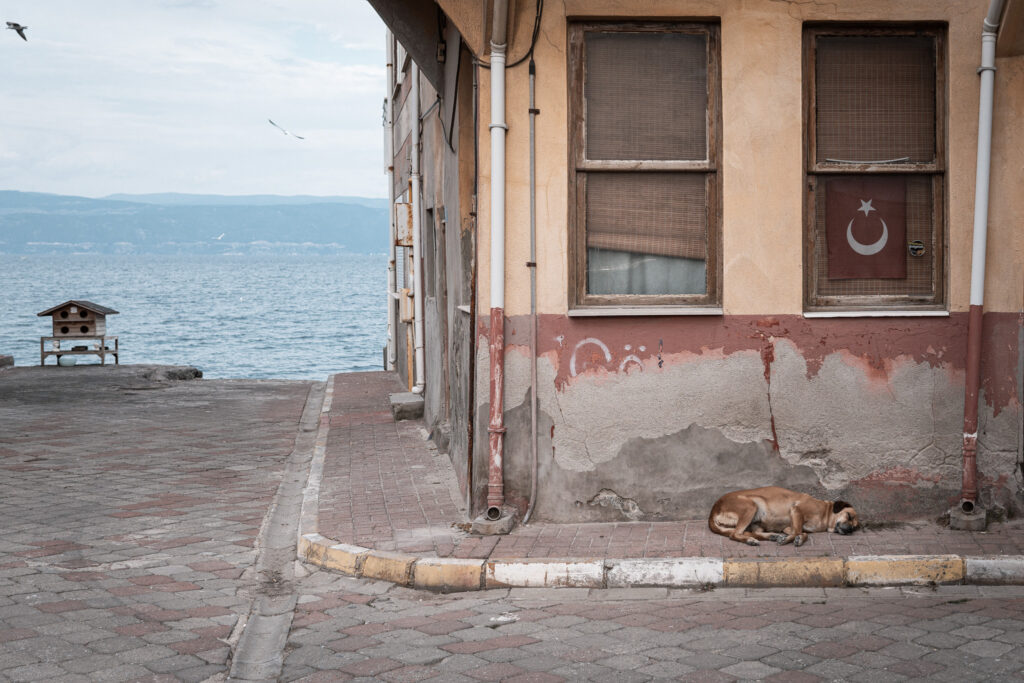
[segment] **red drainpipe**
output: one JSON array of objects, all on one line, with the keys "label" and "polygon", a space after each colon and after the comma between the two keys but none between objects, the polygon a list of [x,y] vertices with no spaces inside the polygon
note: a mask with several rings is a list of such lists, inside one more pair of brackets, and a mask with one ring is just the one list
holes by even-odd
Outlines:
[{"label": "red drainpipe", "polygon": [[965,513],[973,512],[978,493],[977,480],[977,455],[978,409],[980,386],[980,377],[983,313],[983,305],[971,305],[969,309],[964,421],[962,453],[962,478],[961,507]]},{"label": "red drainpipe", "polygon": [[490,407],[489,438],[490,456],[488,466],[488,487],[486,515],[488,519],[495,520],[499,519],[504,501],[503,488],[503,440],[506,429],[503,422],[504,345],[504,308],[491,308],[490,321],[489,353],[490,377]]}]

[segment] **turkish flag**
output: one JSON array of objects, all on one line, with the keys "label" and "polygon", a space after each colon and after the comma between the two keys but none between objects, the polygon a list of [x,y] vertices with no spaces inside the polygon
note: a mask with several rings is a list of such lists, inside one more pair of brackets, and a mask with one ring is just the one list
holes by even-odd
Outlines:
[{"label": "turkish flag", "polygon": [[825,183],[826,203],[825,219],[829,279],[856,279],[869,278],[902,279],[907,278],[906,205],[906,181],[904,176],[866,176],[829,178]]}]

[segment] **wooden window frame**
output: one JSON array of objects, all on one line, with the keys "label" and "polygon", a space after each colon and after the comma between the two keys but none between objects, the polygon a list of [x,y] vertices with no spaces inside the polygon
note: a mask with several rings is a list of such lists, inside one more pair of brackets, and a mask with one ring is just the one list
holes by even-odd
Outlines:
[{"label": "wooden window frame", "polygon": [[[630,309],[636,307],[638,314],[656,314],[661,306],[667,315],[688,310],[720,313],[722,272],[721,187],[721,95],[720,28],[718,22],[614,21],[570,21],[568,25],[569,155],[568,223],[569,227],[569,314],[600,314],[603,308],[610,314],[630,314]],[[592,160],[586,158],[584,85],[585,81],[584,34],[591,31],[626,33],[684,33],[706,35],[707,63],[706,155],[705,160]],[[615,172],[693,172],[705,175],[706,211],[706,290],[704,294],[682,295],[593,295],[586,292],[587,265],[586,226],[586,179],[588,173]]]},{"label": "wooden window frame", "polygon": [[[946,312],[948,277],[948,229],[946,220],[947,92],[946,24],[915,23],[911,25],[832,24],[806,25],[803,32],[804,172],[805,179],[803,280],[805,312],[816,313],[908,311],[913,312]],[[935,160],[928,163],[854,164],[817,161],[816,76],[816,40],[822,37],[900,37],[931,37],[935,47]],[[874,174],[899,174],[909,176],[932,176],[932,223],[933,237],[932,292],[929,296],[880,294],[866,295],[819,295],[815,262],[816,206],[819,182],[831,177]]]}]

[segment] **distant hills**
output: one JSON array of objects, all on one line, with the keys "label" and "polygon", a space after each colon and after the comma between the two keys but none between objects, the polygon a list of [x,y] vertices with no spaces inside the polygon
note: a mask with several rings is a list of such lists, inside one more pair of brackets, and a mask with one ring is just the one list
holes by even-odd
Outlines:
[{"label": "distant hills", "polygon": [[118,194],[99,199],[39,193],[0,191],[0,253],[180,253],[184,254],[255,253],[384,253],[387,248],[387,200],[374,198],[258,195],[238,196],[177,194],[173,193],[137,195]]}]

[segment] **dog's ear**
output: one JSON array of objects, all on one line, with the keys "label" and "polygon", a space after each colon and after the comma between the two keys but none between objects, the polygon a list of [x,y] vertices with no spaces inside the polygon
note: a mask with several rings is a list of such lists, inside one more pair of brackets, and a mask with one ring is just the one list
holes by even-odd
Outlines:
[{"label": "dog's ear", "polygon": [[833,507],[832,509],[833,513],[837,514],[844,509],[853,506],[847,502],[840,500],[838,500],[833,503]]}]

